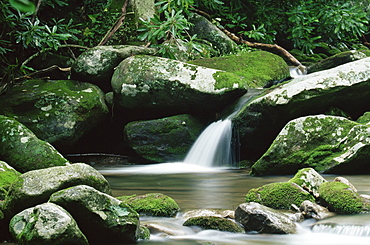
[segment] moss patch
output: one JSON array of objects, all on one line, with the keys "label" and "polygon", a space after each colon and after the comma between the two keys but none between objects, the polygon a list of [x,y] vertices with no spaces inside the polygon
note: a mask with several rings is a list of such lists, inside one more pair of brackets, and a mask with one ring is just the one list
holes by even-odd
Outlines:
[{"label": "moss patch", "polygon": [[294,183],[284,182],[274,183],[268,184],[258,188],[252,189],[247,193],[246,198],[246,202],[256,202],[269,207],[277,209],[290,209],[292,204],[300,206],[303,201],[307,200],[315,202],[315,198],[310,194],[304,190]]},{"label": "moss patch", "polygon": [[190,218],[183,223],[184,226],[198,226],[202,228],[203,229],[211,229],[215,230],[231,232],[238,233],[243,233],[244,229],[231,220],[225,218],[214,216],[200,216],[198,217],[194,217]]}]

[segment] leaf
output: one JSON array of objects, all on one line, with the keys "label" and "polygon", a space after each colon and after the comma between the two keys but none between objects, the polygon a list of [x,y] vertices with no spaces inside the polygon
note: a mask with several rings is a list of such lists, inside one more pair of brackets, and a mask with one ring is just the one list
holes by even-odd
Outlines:
[{"label": "leaf", "polygon": [[21,12],[30,13],[34,13],[35,11],[35,5],[31,2],[27,0],[9,0],[9,2],[13,8],[14,8],[20,11]]}]

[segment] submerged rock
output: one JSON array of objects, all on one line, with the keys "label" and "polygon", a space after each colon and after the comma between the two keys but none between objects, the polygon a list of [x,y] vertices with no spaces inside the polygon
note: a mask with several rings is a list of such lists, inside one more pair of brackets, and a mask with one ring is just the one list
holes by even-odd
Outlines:
[{"label": "submerged rock", "polygon": [[72,67],[72,78],[81,81],[94,83],[100,87],[105,91],[110,90],[110,81],[114,71],[115,67],[124,59],[133,55],[144,54],[154,54],[156,51],[156,49],[144,47],[125,45],[114,45],[112,46],[97,46],[86,51],[79,55],[76,61]]},{"label": "submerged rock", "polygon": [[125,138],[127,142],[135,151],[140,156],[151,161],[158,162],[171,162],[182,161],[192,145],[196,140],[204,126],[193,117],[189,115],[179,115],[160,119],[143,121],[129,122],[124,128]]},{"label": "submerged rock", "polygon": [[193,217],[186,220],[183,224],[185,226],[197,226],[202,228],[203,229],[209,229],[223,231],[238,233],[243,233],[244,231],[245,230],[233,221],[229,219],[221,217],[215,216],[196,216],[198,217]]},{"label": "submerged rock", "polygon": [[109,111],[106,105],[103,92],[96,86],[92,84],[79,82],[70,80],[29,80],[21,85],[13,87],[11,91],[0,97],[0,113],[9,117],[14,118],[26,126],[41,139],[53,144],[55,146],[69,146],[77,141],[83,135],[102,121]]},{"label": "submerged rock", "polygon": [[51,203],[45,203],[27,209],[14,216],[10,222],[9,229],[18,244],[31,245],[49,244],[64,245],[70,245],[68,244],[78,245],[89,244],[86,238],[79,228],[76,222],[68,212],[58,205]]},{"label": "submerged rock", "polygon": [[244,203],[239,205],[235,212],[235,220],[241,224],[242,224],[246,232],[253,232],[275,234],[293,234],[297,232],[297,228],[294,222],[290,220],[290,218],[281,212],[254,202]]},{"label": "submerged rock", "polygon": [[264,94],[247,103],[233,119],[235,134],[239,134],[241,147],[241,159],[256,160],[263,155],[284,126],[290,121],[299,117],[324,113],[333,107],[338,108],[347,113],[355,120],[365,112],[370,110],[370,103],[367,102],[370,95],[370,58],[365,58],[360,60],[348,63],[329,70],[314,73],[304,76],[296,78],[287,83],[280,84],[270,89],[267,89]]},{"label": "submerged rock", "polygon": [[341,117],[319,115],[298,118],[289,122],[282,130],[268,150],[252,167],[252,174],[258,176],[276,174],[294,174],[297,170],[308,166],[320,172],[343,174],[365,173],[370,171],[370,167],[367,159],[370,159],[370,127]]},{"label": "submerged rock", "polygon": [[246,88],[242,77],[224,71],[197,66],[174,60],[150,56],[139,55],[128,58],[121,62],[115,71],[112,78],[112,85],[116,102],[124,108],[133,110],[133,113],[152,114],[158,117],[191,112],[212,115],[217,111],[221,111],[224,107],[246,92]]},{"label": "submerged rock", "polygon": [[51,194],[65,188],[83,184],[91,186],[103,192],[110,194],[111,190],[108,181],[96,170],[87,164],[77,163],[72,165],[48,168],[38,170],[30,171],[19,176],[19,177],[11,187],[7,196],[6,197],[3,209],[7,217],[11,217],[15,214],[25,209],[48,201]]},{"label": "submerged rock", "polygon": [[26,172],[32,170],[45,168],[55,166],[64,166],[68,164],[68,161],[51,145],[47,142],[41,140],[25,126],[12,118],[7,117],[0,115],[0,138],[1,136],[0,152],[1,158],[18,171],[21,172]]},{"label": "submerged rock", "polygon": [[166,195],[159,193],[148,193],[150,194],[140,195],[125,196],[117,197],[117,199],[127,204],[131,207],[137,212],[142,215],[156,216],[163,217],[171,217],[175,216],[180,209],[177,203],[170,197]]},{"label": "submerged rock", "polygon": [[83,185],[79,185],[74,187],[73,187],[56,192],[51,196],[49,201],[58,204],[64,208],[73,216],[88,239],[90,244],[119,244],[136,242],[139,237],[140,227],[139,215],[128,205],[116,199],[89,186]]},{"label": "submerged rock", "polygon": [[243,53],[221,57],[217,57],[206,59],[202,59],[191,61],[189,63],[206,67],[227,71],[243,77],[246,82],[246,85],[250,88],[262,88],[269,82],[281,80],[290,76],[288,66],[281,57],[265,51],[255,51],[253,52]]},{"label": "submerged rock", "polygon": [[296,184],[291,182],[278,182],[264,185],[258,188],[250,189],[246,196],[246,202],[255,202],[271,208],[289,210],[293,205],[300,206],[303,201],[308,200],[314,202],[315,198],[308,192]]}]

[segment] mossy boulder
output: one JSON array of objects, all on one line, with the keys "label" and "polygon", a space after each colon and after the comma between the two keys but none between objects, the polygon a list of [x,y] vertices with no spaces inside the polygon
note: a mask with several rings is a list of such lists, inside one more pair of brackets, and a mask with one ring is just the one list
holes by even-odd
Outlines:
[{"label": "mossy boulder", "polygon": [[12,185],[7,196],[6,196],[3,209],[6,216],[10,218],[15,214],[25,209],[48,201],[50,195],[59,190],[73,186],[82,184],[91,186],[102,192],[110,194],[111,190],[108,182],[97,170],[86,164],[81,163],[71,164],[72,165],[54,167],[30,171],[19,176],[17,180]]},{"label": "mossy boulder", "polygon": [[130,206],[137,212],[143,215],[155,216],[164,217],[171,217],[175,216],[180,209],[178,205],[175,200],[168,196],[160,193],[151,193],[143,195],[122,196],[117,198]]},{"label": "mossy boulder", "polygon": [[361,213],[370,211],[370,203],[363,197],[362,197],[356,192],[351,189],[349,185],[339,182],[328,182],[322,184],[319,189],[321,204],[328,206],[329,210],[341,214],[350,214]]},{"label": "mossy boulder", "polygon": [[69,146],[81,138],[81,136],[99,124],[107,115],[109,111],[104,99],[104,94],[98,87],[92,84],[79,82],[71,80],[30,80],[18,86],[15,86],[12,90],[0,97],[0,114],[14,118],[26,126],[41,139],[53,144],[55,147],[62,146]]},{"label": "mossy boulder", "polygon": [[305,169],[300,169],[295,175],[293,178],[288,181],[289,182],[295,183],[310,193],[316,198],[318,198],[319,194],[318,190],[321,184],[327,182],[323,177],[312,168],[303,168]]},{"label": "mossy boulder", "polygon": [[303,201],[307,200],[315,202],[315,197],[296,184],[291,182],[278,182],[264,185],[260,187],[249,190],[246,196],[246,202],[254,202],[259,203],[265,206],[276,209],[282,209],[289,210],[293,204],[299,207]]},{"label": "mossy boulder", "polygon": [[223,231],[237,233],[244,233],[244,229],[233,221],[229,219],[221,217],[215,216],[196,216],[198,217],[193,217],[186,220],[183,224],[183,226],[196,226],[200,227],[205,230],[209,229]]},{"label": "mossy boulder", "polygon": [[[21,174],[22,173],[20,173],[10,166],[5,162],[4,161],[0,161],[0,202],[4,199],[7,194],[10,187],[18,178]],[[0,206],[1,208],[1,204]]]},{"label": "mossy boulder", "polygon": [[27,209],[15,215],[10,222],[9,227],[11,233],[18,244],[30,245],[51,244],[65,245],[69,244],[74,245],[85,245],[89,244],[85,236],[78,227],[77,223],[67,211],[58,205],[51,203],[45,203]]},{"label": "mossy boulder", "polygon": [[246,82],[246,85],[251,88],[259,88],[265,86],[268,82],[280,80],[290,76],[288,66],[282,58],[269,52],[263,51],[253,51],[255,52],[241,53],[227,56],[204,59],[202,59],[191,61],[189,63],[206,67],[216,69],[227,71],[243,77]]},{"label": "mossy boulder", "polygon": [[32,170],[45,168],[55,166],[66,166],[68,162],[51,144],[36,137],[34,133],[25,126],[12,118],[7,117],[0,115],[0,135],[1,139],[0,150],[0,157],[19,172],[26,172]]},{"label": "mossy boulder", "polygon": [[136,46],[126,45],[114,45],[112,46],[97,46],[86,51],[79,55],[72,67],[72,79],[78,80],[80,81],[93,83],[97,85],[102,89],[107,92],[111,90],[110,81],[114,71],[114,68],[124,59],[133,55],[144,54],[154,54],[157,49]]},{"label": "mossy boulder", "polygon": [[362,115],[362,116],[357,119],[357,121],[358,123],[367,124],[367,125],[370,124],[370,111],[366,112]]},{"label": "mossy boulder", "polygon": [[197,38],[206,40],[210,42],[217,49],[219,53],[223,55],[232,53],[238,48],[236,43],[232,40],[216,26],[212,24],[209,20],[202,16],[197,14],[192,14],[189,19],[189,20],[193,25],[190,27],[189,32],[192,35],[196,34]]},{"label": "mossy boulder", "polygon": [[125,138],[130,147],[131,147],[142,157],[151,161],[158,162],[167,162],[182,161],[186,154],[201,132],[203,128],[203,124],[190,115],[184,114],[155,120],[137,121],[131,122],[126,125],[124,129]]},{"label": "mossy boulder", "polygon": [[187,113],[195,113],[213,115],[232,102],[247,91],[246,85],[243,78],[235,74],[219,70],[198,66],[175,60],[158,57],[141,55],[137,55],[128,58],[121,62],[115,71],[112,77],[112,85],[116,104],[137,114],[141,112],[144,115],[166,116]]},{"label": "mossy boulder", "polygon": [[[258,160],[268,149],[275,138],[288,122],[294,119],[305,116],[312,115],[323,114],[331,108],[339,108],[343,111],[349,114],[351,118],[356,119],[365,112],[370,110],[370,103],[367,102],[370,95],[370,58],[366,58],[360,60],[348,63],[331,69],[302,76],[285,83],[279,84],[267,90],[262,94],[245,104],[237,114],[232,118],[234,133],[239,135],[241,147],[240,153],[242,160]],[[295,172],[297,168],[291,171]]]},{"label": "mossy boulder", "polygon": [[49,202],[59,205],[68,211],[72,215],[79,225],[80,228],[86,236],[90,244],[114,244],[131,243],[136,242],[139,236],[140,226],[139,215],[131,207],[115,198],[97,190],[92,187],[84,185],[79,185],[56,192],[50,196]]},{"label": "mossy boulder", "polygon": [[316,72],[329,69],[350,62],[362,59],[367,57],[367,55],[359,51],[353,50],[352,51],[348,51],[339,53],[322,60],[308,67],[307,72],[310,73]]},{"label": "mossy boulder", "polygon": [[252,167],[251,174],[257,176],[265,175],[288,174],[294,174],[298,169],[310,167],[319,172],[333,173],[340,174],[345,173],[349,174],[370,172],[370,168],[368,161],[370,154],[369,148],[370,146],[370,127],[341,117],[321,115],[317,115],[298,118],[289,122],[281,131],[268,150]]}]

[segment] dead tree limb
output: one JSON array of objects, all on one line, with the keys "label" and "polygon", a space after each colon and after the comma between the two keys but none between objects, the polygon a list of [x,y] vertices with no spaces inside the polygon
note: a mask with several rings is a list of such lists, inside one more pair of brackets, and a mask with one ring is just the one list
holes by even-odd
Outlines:
[{"label": "dead tree limb", "polygon": [[126,16],[126,11],[129,0],[126,0],[123,5],[122,7],[122,11],[121,15],[114,25],[106,34],[103,38],[98,45],[99,46],[101,46],[107,43],[109,40],[120,27],[121,27]]}]

